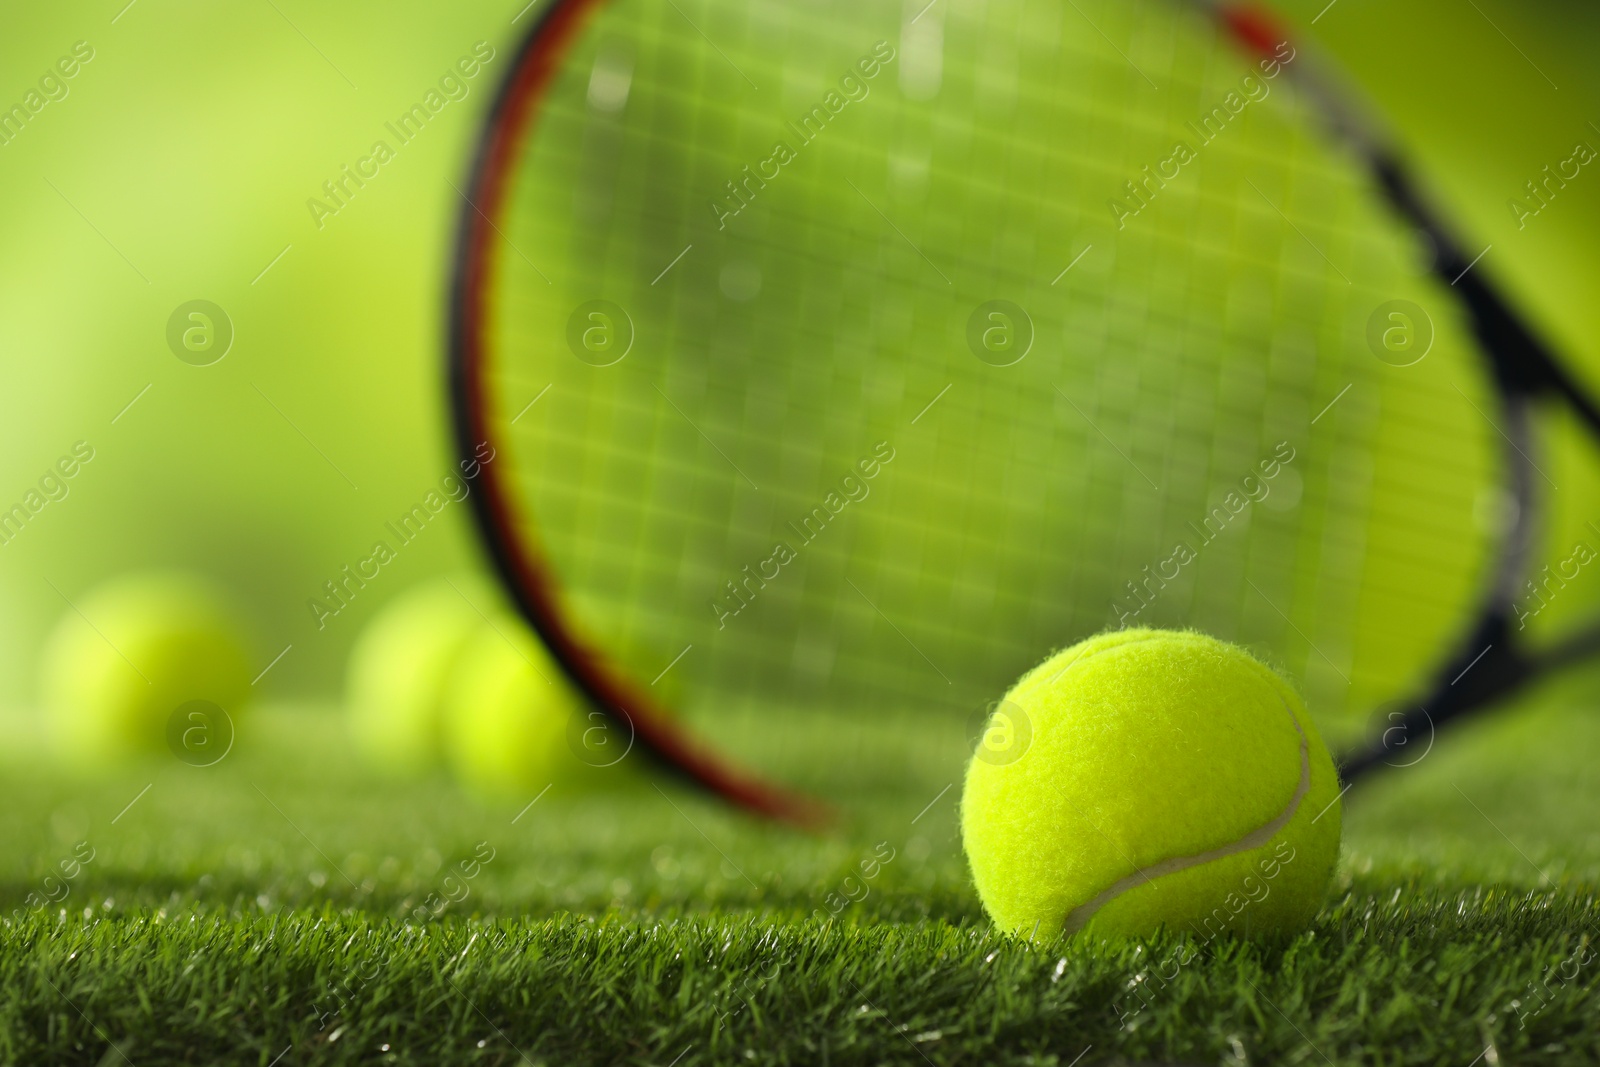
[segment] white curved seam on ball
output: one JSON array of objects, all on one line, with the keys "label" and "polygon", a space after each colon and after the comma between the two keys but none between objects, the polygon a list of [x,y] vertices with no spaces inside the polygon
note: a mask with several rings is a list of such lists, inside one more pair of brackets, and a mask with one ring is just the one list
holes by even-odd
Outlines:
[{"label": "white curved seam on ball", "polygon": [[1126,892],[1160,877],[1258,848],[1269,842],[1293,817],[1309,791],[1310,783],[1310,765],[1308,739],[1292,709],[1283,701],[1286,710],[1300,740],[1300,776],[1295,792],[1286,806],[1278,816],[1235,841],[1215,849],[1194,855],[1163,860],[1121,879],[1088,901],[1072,909],[1068,914],[1063,926],[1063,932],[1069,934],[1077,932],[1107,903]]}]

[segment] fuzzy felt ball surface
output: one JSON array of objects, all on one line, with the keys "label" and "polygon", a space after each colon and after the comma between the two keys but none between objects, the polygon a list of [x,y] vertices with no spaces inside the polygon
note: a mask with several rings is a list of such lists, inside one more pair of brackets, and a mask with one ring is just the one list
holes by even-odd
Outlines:
[{"label": "fuzzy felt ball surface", "polygon": [[1205,937],[1294,932],[1307,926],[1320,905],[1337,858],[1340,833],[1339,783],[1331,760],[1293,686],[1243,649],[1199,633],[1133,629],[1101,634],[1055,654],[1022,677],[994,710],[967,771],[961,809],[963,840],[980,899],[996,925],[1026,937],[1066,934],[1145,935],[1164,928]]}]

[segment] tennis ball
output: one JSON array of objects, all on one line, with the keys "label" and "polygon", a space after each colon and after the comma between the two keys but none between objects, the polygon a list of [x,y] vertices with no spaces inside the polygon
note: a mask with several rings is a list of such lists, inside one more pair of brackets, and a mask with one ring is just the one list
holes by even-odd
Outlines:
[{"label": "tennis ball", "polygon": [[1340,830],[1338,775],[1299,697],[1288,683],[1242,649],[1202,634],[1139,629],[1102,634],[1055,654],[1021,678],[998,706],[967,770],[961,809],[962,836],[979,897],[997,927],[1023,936],[1067,934],[1147,935],[1163,928],[1209,938],[1221,933],[1293,932],[1306,927],[1318,909],[1337,858]]},{"label": "tennis ball", "polygon": [[447,760],[460,782],[486,799],[515,798],[538,792],[553,782],[578,780],[586,769],[574,747],[583,734],[586,711],[583,702],[539,640],[519,619],[504,614],[493,616],[470,636],[469,645],[451,679],[444,706],[444,748]]},{"label": "tennis ball", "polygon": [[450,679],[474,635],[483,625],[484,616],[475,605],[489,602],[481,581],[460,576],[417,585],[387,604],[366,626],[352,649],[347,669],[346,702],[349,729],[357,752],[373,769],[395,777],[417,777],[441,764],[443,704]]},{"label": "tennis ball", "polygon": [[100,768],[136,757],[169,752],[188,763],[205,764],[221,758],[232,745],[234,722],[250,691],[249,659],[240,626],[221,593],[203,578],[183,572],[146,572],[120,577],[75,600],[47,641],[41,663],[40,690],[57,747],[66,761],[87,768]]}]

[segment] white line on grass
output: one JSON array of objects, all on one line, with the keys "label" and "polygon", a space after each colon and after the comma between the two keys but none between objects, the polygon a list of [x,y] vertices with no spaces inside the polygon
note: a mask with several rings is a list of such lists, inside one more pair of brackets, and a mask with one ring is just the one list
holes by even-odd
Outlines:
[{"label": "white line on grass", "polygon": [[331,866],[359,893],[360,887],[302,829],[255,783],[251,782],[252,786],[289,824]]},{"label": "white line on grass", "polygon": [[679,661],[692,649],[693,645],[689,644],[654,678],[650,684],[654,686]]},{"label": "white line on grass", "polygon": [[683,251],[679,253],[677,257],[662,270],[650,284],[653,286],[673,268],[688,252],[693,247],[691,242]]},{"label": "white line on grass", "polygon": [[945,386],[933,400],[932,400],[911,420],[910,424],[913,425],[933,406],[953,386],[953,382]]},{"label": "white line on grass", "polygon": [[1324,415],[1352,388],[1353,382],[1346,385],[1332,401],[1322,409],[1317,416],[1312,419],[1310,425],[1314,425]]},{"label": "white line on grass", "polygon": [[113,425],[153,386],[153,382],[146,385],[111,421]]},{"label": "white line on grass", "polygon": [[250,684],[253,686],[280,661],[292,647],[290,643],[256,677]]},{"label": "white line on grass", "polygon": [[1540,874],[1541,883],[1546,883],[1550,880],[1545,870],[1536,863],[1452,780],[1451,785],[1484,820],[1531,866]]},{"label": "white line on grass", "polygon": [[1314,1051],[1332,1066],[1332,1062],[1305,1034],[1276,1004],[1265,996],[1255,984],[1246,977],[1246,981],[1262,1000],[1269,1004],[1301,1037]]},{"label": "white line on grass", "polygon": [[1311,824],[1314,824],[1344,796],[1352,786],[1348,783],[1333,800],[1315,817],[1311,820]]},{"label": "white line on grass", "polygon": [[535,804],[540,800],[551,787],[552,783],[548,785],[511,820],[512,826]]},{"label": "white line on grass", "polygon": [[554,383],[549,383],[511,420],[511,424],[515,424],[535,404],[549,391]]},{"label": "white line on grass", "polygon": [[731,858],[696,824],[683,811],[659,786],[652,782],[652,787],[656,789],[690,826],[696,830],[722,857],[735,870],[754,888],[760,889]]},{"label": "white line on grass", "polygon": [[1486,255],[1488,251],[1492,249],[1492,244],[1490,244],[1465,268],[1457,276],[1450,284],[1453,286],[1463,277]]},{"label": "white line on grass", "polygon": [[1492,647],[1492,644],[1487,646],[1451,682],[1452,687],[1457,682],[1469,671],[1475,666],[1478,661],[1482,659]]},{"label": "white line on grass", "polygon": [[1082,259],[1093,246],[1091,243],[1083,249],[1056,277],[1050,284],[1053,286]]},{"label": "white line on grass", "polygon": [[153,783],[146,785],[134,799],[114,818],[110,821],[113,825],[135,805],[152,787]]},{"label": "white line on grass", "polygon": [[953,783],[946,785],[932,801],[912,820],[911,824],[914,825],[952,788]]},{"label": "white line on grass", "polygon": [[287,244],[274,258],[252,281],[251,285],[255,284],[292,248],[292,244]]}]

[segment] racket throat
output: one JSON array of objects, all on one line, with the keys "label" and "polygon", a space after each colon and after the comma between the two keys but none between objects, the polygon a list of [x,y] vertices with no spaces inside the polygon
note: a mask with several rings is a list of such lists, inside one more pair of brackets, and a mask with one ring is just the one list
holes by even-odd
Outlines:
[{"label": "racket throat", "polygon": [[1511,620],[1507,612],[1495,611],[1483,617],[1456,653],[1439,671],[1431,688],[1367,746],[1342,760],[1339,776],[1350,785],[1381,768],[1414,766],[1431,751],[1437,731],[1447,723],[1493,704],[1516,691],[1541,672],[1537,663],[1522,653],[1513,641]]}]

